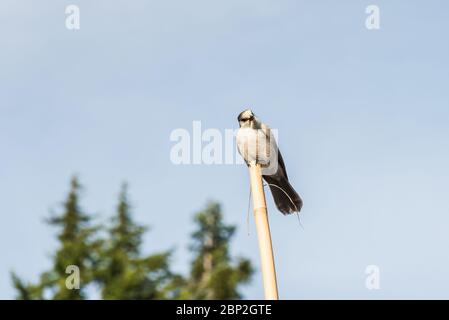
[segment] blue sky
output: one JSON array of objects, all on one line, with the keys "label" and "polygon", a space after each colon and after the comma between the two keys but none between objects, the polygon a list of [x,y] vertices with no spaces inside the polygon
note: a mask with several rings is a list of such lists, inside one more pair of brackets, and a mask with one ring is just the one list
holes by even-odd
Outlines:
[{"label": "blue sky", "polygon": [[[65,28],[65,7],[73,1],[4,0],[0,4],[0,213],[0,298],[14,298],[9,276],[11,269],[32,282],[50,263],[49,256],[56,245],[54,231],[42,222],[51,210],[57,210],[66,193],[71,175],[77,173],[85,187],[82,205],[102,222],[112,215],[120,183],[128,180],[137,221],[152,226],[145,238],[145,252],[175,248],[174,267],[184,273],[190,256],[187,249],[193,214],[211,198],[222,202],[226,221],[240,227],[233,243],[233,253],[248,256],[258,266],[259,256],[253,223],[249,237],[246,232],[248,185],[247,169],[241,165],[173,165],[170,160],[170,133],[177,128],[192,129],[192,121],[201,120],[203,128],[237,128],[236,115],[250,106],[262,120],[279,130],[279,142],[292,184],[304,199],[301,230],[295,216],[285,217],[276,211],[271,196],[267,196],[281,298],[295,299],[312,298],[449,298],[449,200],[449,41],[448,1],[254,1],[172,1],[75,1],[81,10],[81,30],[72,32]],[[370,31],[365,28],[365,8],[372,3],[380,7],[381,30]],[[365,286],[365,266],[374,264],[380,267],[380,290],[368,290]],[[263,298],[260,273],[244,291],[246,298]]]}]

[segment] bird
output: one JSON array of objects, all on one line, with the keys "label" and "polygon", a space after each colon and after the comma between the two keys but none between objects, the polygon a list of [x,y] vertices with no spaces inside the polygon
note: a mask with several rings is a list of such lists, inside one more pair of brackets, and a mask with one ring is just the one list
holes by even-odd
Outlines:
[{"label": "bird", "polygon": [[260,164],[262,169],[262,176],[269,186],[277,209],[284,215],[300,212],[304,202],[289,182],[285,165],[272,131],[269,126],[263,123],[259,120],[251,109],[247,109],[238,114],[239,129],[237,130],[236,139],[238,151],[245,161],[248,166],[254,162]]}]

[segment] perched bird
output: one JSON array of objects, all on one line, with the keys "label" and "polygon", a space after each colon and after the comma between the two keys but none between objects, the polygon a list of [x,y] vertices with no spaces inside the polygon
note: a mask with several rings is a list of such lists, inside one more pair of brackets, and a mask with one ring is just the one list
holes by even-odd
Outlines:
[{"label": "perched bird", "polygon": [[268,183],[275,203],[278,210],[284,214],[288,214],[300,212],[303,204],[302,200],[289,182],[284,162],[281,154],[277,147],[276,141],[270,128],[256,117],[252,110],[248,109],[240,113],[238,117],[239,127],[236,138],[238,150],[248,166],[251,162],[255,162],[261,165],[263,179]]}]

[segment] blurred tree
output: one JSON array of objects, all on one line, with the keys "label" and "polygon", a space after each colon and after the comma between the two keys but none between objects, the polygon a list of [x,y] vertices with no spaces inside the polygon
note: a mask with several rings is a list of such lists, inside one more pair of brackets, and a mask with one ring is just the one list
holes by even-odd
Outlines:
[{"label": "blurred tree", "polygon": [[[95,270],[98,262],[98,255],[101,244],[101,240],[95,239],[96,231],[99,229],[90,225],[91,218],[83,212],[79,205],[79,198],[80,186],[77,178],[73,177],[71,181],[71,188],[67,199],[64,203],[64,210],[62,214],[54,216],[47,220],[49,224],[57,227],[61,230],[58,234],[59,246],[54,256],[53,267],[50,271],[44,272],[40,277],[40,281],[37,285],[25,284],[14,273],[12,276],[14,285],[18,291],[18,298],[23,299],[40,299],[47,298],[46,292],[51,299],[84,299],[86,296],[85,289],[87,284],[91,282],[93,274],[91,270]],[[70,266],[74,266],[79,272],[79,277],[77,280],[78,273],[73,271]],[[79,289],[76,283],[79,283]]]},{"label": "blurred tree", "polygon": [[40,284],[36,285],[31,284],[29,283],[25,284],[15,273],[12,273],[12,279],[13,285],[17,291],[17,296],[16,298],[20,300],[24,300],[43,299],[43,288]]},{"label": "blurred tree", "polygon": [[180,297],[186,299],[237,299],[242,297],[237,288],[242,284],[248,283],[253,273],[253,268],[249,260],[240,258],[234,263],[229,254],[229,243],[235,231],[235,227],[224,224],[222,220],[221,208],[218,203],[210,203],[204,211],[200,212],[195,216],[194,221],[197,225],[197,229],[192,235],[193,242],[191,246],[191,249],[195,256],[191,266],[190,276],[186,281],[185,288],[181,293]]},{"label": "blurred tree", "polygon": [[162,299],[170,297],[170,293],[174,288],[169,287],[174,276],[169,268],[169,259],[171,252],[164,252],[142,257],[140,248],[142,243],[142,236],[146,228],[137,224],[132,220],[131,213],[131,209],[127,193],[127,185],[124,184],[120,193],[116,216],[113,218],[112,226],[109,230],[109,235],[104,247],[100,258],[101,264],[96,273],[96,279],[102,289],[102,297],[105,299]]},{"label": "blurred tree", "polygon": [[[222,220],[221,207],[216,203],[210,203],[205,210],[197,214],[194,219],[197,229],[192,235],[193,242],[191,248],[194,255],[189,275],[185,278],[170,271],[171,250],[146,256],[141,255],[142,237],[146,228],[135,223],[131,216],[131,207],[128,199],[126,183],[122,187],[119,198],[116,215],[112,220],[112,225],[103,234],[101,228],[92,225],[91,218],[80,207],[79,202],[80,184],[75,176],[71,181],[71,188],[64,205],[64,211],[59,215],[53,216],[46,222],[58,228],[58,248],[53,257],[53,265],[50,271],[42,273],[37,284],[26,283],[13,273],[12,282],[17,291],[17,299],[87,299],[87,286],[94,283],[98,285],[103,299],[236,299],[241,297],[238,288],[249,281],[254,270],[247,259],[231,259],[229,252],[229,244],[236,227],[225,225]],[[76,280],[77,273],[79,269],[79,289]]]}]

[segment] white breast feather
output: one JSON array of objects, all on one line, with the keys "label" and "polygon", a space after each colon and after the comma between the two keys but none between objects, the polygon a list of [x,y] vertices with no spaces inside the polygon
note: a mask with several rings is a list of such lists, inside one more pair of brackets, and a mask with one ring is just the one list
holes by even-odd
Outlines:
[{"label": "white breast feather", "polygon": [[269,164],[269,149],[270,147],[267,141],[265,134],[262,130],[257,130],[250,128],[240,128],[237,133],[237,144],[238,150],[247,163],[255,161],[262,164]]}]

